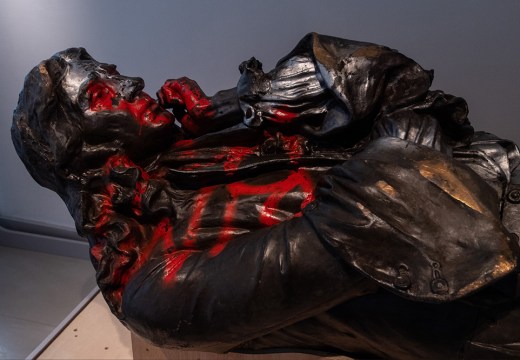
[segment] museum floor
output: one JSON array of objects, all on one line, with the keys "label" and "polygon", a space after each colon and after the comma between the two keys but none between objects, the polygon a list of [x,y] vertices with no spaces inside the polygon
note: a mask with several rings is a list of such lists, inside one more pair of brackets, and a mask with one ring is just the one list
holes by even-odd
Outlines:
[{"label": "museum floor", "polygon": [[95,287],[94,271],[89,261],[8,247],[0,246],[0,359],[25,359]]}]

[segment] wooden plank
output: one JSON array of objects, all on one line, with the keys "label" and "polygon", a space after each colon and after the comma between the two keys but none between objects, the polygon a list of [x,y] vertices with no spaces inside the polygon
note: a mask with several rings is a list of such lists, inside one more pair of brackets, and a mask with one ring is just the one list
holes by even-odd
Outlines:
[{"label": "wooden plank", "polygon": [[111,313],[101,294],[98,294],[56,338],[40,355],[37,359],[65,359],[69,360],[84,359],[133,359],[130,333]]},{"label": "wooden plank", "polygon": [[90,304],[94,297],[99,294],[99,289],[96,285],[96,287],[92,289],[90,293],[72,310],[70,314],[66,316],[61,323],[56,326],[52,332],[27,356],[26,360],[33,360],[38,358],[42,353],[63,331],[77,316],[80,312],[84,310],[87,305]]},{"label": "wooden plank", "polygon": [[131,334],[111,313],[101,294],[98,294],[41,353],[37,359],[42,360],[117,359],[153,360],[347,360],[351,358],[339,356],[328,356],[299,353],[244,354],[231,353],[227,354],[219,354],[191,351],[184,351],[160,348],[149,344],[135,334]]},{"label": "wooden plank", "polygon": [[132,347],[135,360],[352,360],[351,358],[340,356],[330,356],[301,353],[281,353],[259,354],[240,354],[236,353],[220,354],[209,353],[193,351],[184,351],[160,348],[149,344],[139,337],[132,333]]}]

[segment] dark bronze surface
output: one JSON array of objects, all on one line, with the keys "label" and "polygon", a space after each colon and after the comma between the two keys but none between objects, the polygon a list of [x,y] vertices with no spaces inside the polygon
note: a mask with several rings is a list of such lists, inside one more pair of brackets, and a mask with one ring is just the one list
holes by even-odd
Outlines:
[{"label": "dark bronze surface", "polygon": [[37,183],[56,191],[64,199],[81,235],[88,237],[99,286],[114,314],[132,331],[160,346],[218,352],[235,351],[323,351],[360,358],[420,359],[477,358],[520,358],[518,258],[520,226],[520,154],[516,144],[487,133],[474,131],[467,117],[467,103],[461,98],[429,89],[434,76],[411,59],[387,47],[310,33],[267,74],[255,57],[241,64],[238,86],[207,97],[195,81],[185,78],[168,80],[158,92],[158,101],[143,93],[144,80],[120,75],[114,66],[97,62],[83,48],[67,49],[42,62],[28,74],[13,117],[12,138],[18,154]]}]

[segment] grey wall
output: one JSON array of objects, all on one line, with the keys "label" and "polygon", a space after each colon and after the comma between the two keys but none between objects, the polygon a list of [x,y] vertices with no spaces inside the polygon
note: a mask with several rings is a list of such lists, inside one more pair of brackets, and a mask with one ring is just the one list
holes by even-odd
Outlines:
[{"label": "grey wall", "polygon": [[305,33],[315,31],[336,36],[379,43],[398,49],[427,68],[434,68],[436,76],[433,87],[466,98],[470,106],[471,119],[476,128],[492,132],[520,143],[517,120],[520,107],[519,64],[520,44],[517,38],[520,33],[520,2],[516,0],[486,1],[376,1],[366,0],[352,1],[224,0],[187,1],[61,0],[1,0],[0,5],[0,114],[0,217],[35,221],[58,227],[74,227],[65,207],[56,195],[38,186],[28,175],[13,150],[9,133],[12,113],[26,73],[40,61],[67,47],[84,46],[96,59],[117,64],[121,73],[143,77],[147,83],[146,89],[153,95],[166,79],[186,75],[198,81],[209,95],[221,89],[233,87],[238,77],[237,64],[253,55],[264,62],[264,69],[269,70],[280,57],[286,54]]}]

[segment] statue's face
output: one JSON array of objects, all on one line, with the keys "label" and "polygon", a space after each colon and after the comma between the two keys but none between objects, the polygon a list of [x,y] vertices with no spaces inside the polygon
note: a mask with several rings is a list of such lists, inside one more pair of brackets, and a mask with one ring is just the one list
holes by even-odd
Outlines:
[{"label": "statue's face", "polygon": [[81,126],[86,142],[93,144],[99,144],[117,141],[122,146],[128,149],[147,153],[159,144],[169,143],[173,141],[174,118],[172,114],[159,106],[157,102],[141,90],[145,87],[142,78],[123,76],[117,71],[115,65],[100,63],[90,58],[84,59],[65,59],[69,65],[69,70],[62,82],[62,86],[75,110],[80,112]]}]

